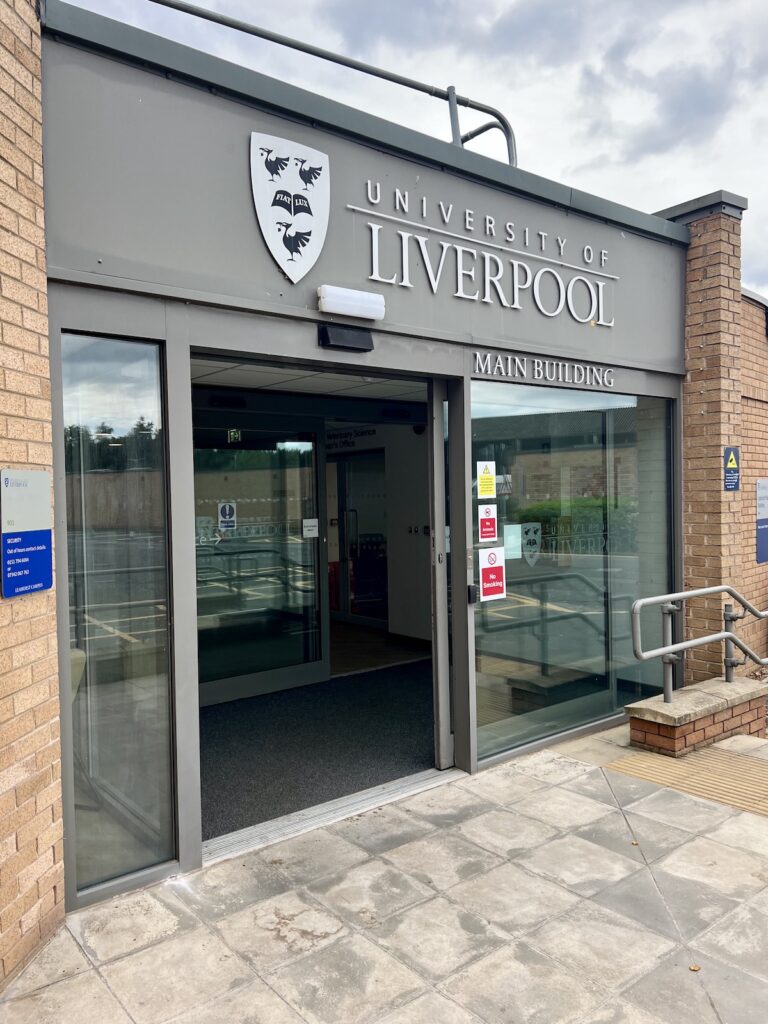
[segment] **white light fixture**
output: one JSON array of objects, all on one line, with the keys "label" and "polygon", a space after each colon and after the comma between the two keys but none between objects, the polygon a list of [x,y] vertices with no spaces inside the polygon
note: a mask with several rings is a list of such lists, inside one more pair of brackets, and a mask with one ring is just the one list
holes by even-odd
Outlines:
[{"label": "white light fixture", "polygon": [[355,290],[329,285],[322,285],[317,288],[318,300],[318,307],[321,312],[353,317],[370,320],[382,320],[385,316],[385,300],[383,295],[377,293]]}]

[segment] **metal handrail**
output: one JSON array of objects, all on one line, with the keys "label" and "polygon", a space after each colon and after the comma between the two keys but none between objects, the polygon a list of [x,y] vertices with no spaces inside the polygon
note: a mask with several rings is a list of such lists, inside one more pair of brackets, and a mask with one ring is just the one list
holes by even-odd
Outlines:
[{"label": "metal handrail", "polygon": [[[492,129],[498,129],[505,135],[509,166],[517,167],[517,150],[514,132],[507,118],[496,108],[457,94],[453,86],[443,89],[387,70],[292,38],[181,0],[149,0],[149,2],[203,19],[290,48],[434,97],[448,102],[453,144],[463,148],[464,143]],[[490,115],[491,121],[462,135],[459,128],[458,105]]]},{"label": "metal handrail", "polygon": [[[768,619],[768,610],[761,611],[731,586],[721,585],[639,599],[632,604],[632,631],[633,651],[637,660],[644,661],[661,658],[664,665],[664,702],[671,702],[673,689],[673,665],[678,662],[685,651],[714,643],[725,642],[724,665],[724,677],[727,682],[733,682],[734,668],[745,664],[747,657],[760,666],[768,666],[768,657],[762,658],[734,633],[730,626],[745,617],[747,613],[759,620]],[[724,629],[719,632],[673,643],[673,616],[679,612],[685,602],[696,598],[713,596],[725,593],[743,608],[742,612],[735,612],[732,604],[726,603],[723,608]],[[648,651],[643,651],[642,644],[640,614],[644,607],[661,606],[663,643],[661,647]],[[735,646],[746,656],[741,660],[734,657]]]}]

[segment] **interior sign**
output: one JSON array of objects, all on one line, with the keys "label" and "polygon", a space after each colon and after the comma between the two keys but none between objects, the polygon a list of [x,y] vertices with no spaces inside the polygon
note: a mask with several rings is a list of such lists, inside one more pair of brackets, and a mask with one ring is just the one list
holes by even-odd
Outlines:
[{"label": "interior sign", "polygon": [[481,542],[488,541],[496,541],[498,537],[497,518],[497,505],[493,504],[488,504],[484,505],[480,505],[478,510],[479,522],[479,539]]},{"label": "interior sign", "polygon": [[39,471],[2,469],[0,473],[0,508],[2,543],[2,594],[5,599],[51,588],[53,583],[52,558],[52,528],[50,478],[46,471]]},{"label": "interior sign", "polygon": [[482,602],[506,598],[505,563],[505,548],[501,547],[479,549],[480,583],[480,601]]},{"label": "interior sign", "polygon": [[222,502],[218,504],[218,530],[232,530],[236,528],[236,504],[232,502]]},{"label": "interior sign", "polygon": [[484,461],[476,463],[477,493],[478,500],[496,498],[496,466],[495,461]]},{"label": "interior sign", "polygon": [[738,491],[740,488],[740,451],[739,447],[724,447],[723,470],[724,477],[723,486],[725,491]]}]

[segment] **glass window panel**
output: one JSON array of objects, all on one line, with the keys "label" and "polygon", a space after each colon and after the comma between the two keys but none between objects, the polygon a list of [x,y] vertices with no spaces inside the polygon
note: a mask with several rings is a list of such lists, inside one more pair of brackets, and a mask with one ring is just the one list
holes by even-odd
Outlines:
[{"label": "glass window panel", "polygon": [[[472,384],[473,461],[495,461],[499,541],[505,547],[506,597],[477,605],[475,617],[476,643],[478,751],[481,758],[608,715],[630,701],[659,691],[659,665],[635,663],[631,649],[630,608],[634,599],[669,589],[669,402],[659,399],[483,382]],[[474,530],[476,548],[497,545],[479,542],[476,501]]]},{"label": "glass window panel", "polygon": [[71,698],[73,722],[77,884],[80,889],[172,858],[175,854],[169,649],[168,536],[166,517],[166,475],[160,356],[158,345],[78,336],[63,336],[62,345],[69,578]]}]

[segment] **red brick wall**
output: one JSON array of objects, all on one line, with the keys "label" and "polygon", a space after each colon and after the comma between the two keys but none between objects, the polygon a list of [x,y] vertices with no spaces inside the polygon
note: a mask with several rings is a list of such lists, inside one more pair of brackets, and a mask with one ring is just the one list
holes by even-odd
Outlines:
[{"label": "red brick wall", "polygon": [[[0,601],[0,985],[21,966],[63,919],[63,856],[55,602],[53,591]],[[50,469],[52,461],[43,205],[40,64],[40,33],[33,0],[0,0],[0,464],[4,467]]]}]

